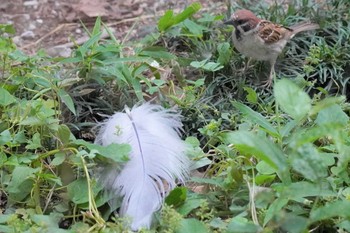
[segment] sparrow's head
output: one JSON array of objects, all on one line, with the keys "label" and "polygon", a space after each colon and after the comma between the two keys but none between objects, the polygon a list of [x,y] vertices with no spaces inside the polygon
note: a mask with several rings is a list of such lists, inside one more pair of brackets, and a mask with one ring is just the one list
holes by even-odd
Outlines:
[{"label": "sparrow's head", "polygon": [[260,20],[256,15],[255,17],[254,13],[248,10],[242,9],[243,10],[238,10],[233,14],[229,20],[225,22],[225,24],[232,25],[237,29],[239,27],[246,32],[255,27],[260,21]]}]

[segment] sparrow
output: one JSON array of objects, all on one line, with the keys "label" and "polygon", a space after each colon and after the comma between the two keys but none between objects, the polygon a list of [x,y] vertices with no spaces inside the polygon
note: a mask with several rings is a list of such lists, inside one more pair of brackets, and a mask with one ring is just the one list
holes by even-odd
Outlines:
[{"label": "sparrow", "polygon": [[234,45],[239,52],[248,57],[257,60],[268,61],[271,66],[269,77],[264,86],[269,87],[271,86],[275,72],[274,67],[277,59],[289,40],[293,38],[297,33],[305,31],[319,29],[319,24],[308,22],[303,22],[287,27],[265,20],[259,18],[252,12],[243,8],[242,10],[237,10],[225,24],[233,25],[235,29],[232,35],[232,40]]}]

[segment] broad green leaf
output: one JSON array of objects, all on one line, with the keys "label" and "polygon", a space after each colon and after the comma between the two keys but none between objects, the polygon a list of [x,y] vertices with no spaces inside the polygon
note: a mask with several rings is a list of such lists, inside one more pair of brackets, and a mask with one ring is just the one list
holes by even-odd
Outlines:
[{"label": "broad green leaf", "polygon": [[270,134],[273,136],[274,136],[278,137],[279,135],[278,131],[266,120],[266,118],[259,113],[253,110],[249,107],[241,103],[237,102],[233,102],[234,107],[236,107],[244,116],[247,119],[253,123],[257,124],[264,129]]},{"label": "broad green leaf", "polygon": [[285,198],[289,200],[293,200],[304,204],[306,196],[307,197],[333,197],[337,195],[336,193],[331,190],[327,183],[313,183],[305,181],[301,181],[299,182],[295,182],[288,185],[280,184],[274,186],[275,191],[279,192],[279,196]]},{"label": "broad green leaf", "polygon": [[203,222],[193,218],[188,218],[190,219],[183,219],[181,220],[181,224],[177,230],[174,231],[177,233],[183,233],[196,232],[205,233],[209,232],[209,231]]},{"label": "broad green leaf", "polygon": [[288,213],[277,216],[277,217],[276,221],[279,222],[279,223],[286,232],[291,233],[297,233],[306,232],[308,224],[308,219],[291,213]]},{"label": "broad green leaf", "polygon": [[[89,199],[89,193],[88,186],[86,178],[80,178],[70,183],[67,187],[67,193],[71,201],[75,203],[76,204],[81,204],[88,203]],[[98,192],[102,189],[102,185],[99,185],[99,183],[93,183],[92,186],[93,196],[96,196]]]},{"label": "broad green leaf", "polygon": [[17,201],[21,201],[28,195],[29,195],[33,187],[34,182],[33,179],[35,175],[33,175],[39,171],[40,171],[40,167],[38,168],[33,168],[25,166],[16,166],[13,171],[11,180],[7,188],[8,193],[9,191],[10,197],[11,199]]},{"label": "broad green leaf", "polygon": [[62,232],[66,232],[59,228],[59,223],[64,216],[60,213],[55,213],[53,212],[49,214],[51,215],[42,215],[36,214],[32,216],[31,215],[31,220],[36,224],[39,226],[44,228],[45,229],[49,229],[52,231],[60,233],[62,230]]},{"label": "broad green leaf", "polygon": [[14,231],[13,232],[13,227],[6,225],[0,225],[0,232],[5,233],[13,233]]},{"label": "broad green leaf", "polygon": [[61,100],[68,108],[75,116],[76,114],[76,112],[73,100],[72,99],[68,93],[62,89],[59,89],[58,92],[58,94]]},{"label": "broad green leaf", "polygon": [[328,96],[328,97],[321,100],[315,103],[311,110],[310,115],[313,115],[319,113],[320,111],[333,105],[338,105],[343,103],[346,101],[346,97],[344,96]]},{"label": "broad green leaf", "polygon": [[264,174],[269,175],[275,173],[276,173],[276,169],[272,167],[267,163],[264,161],[260,161],[256,166],[257,171],[261,174]]},{"label": "broad green leaf", "polygon": [[285,112],[291,116],[295,119],[299,120],[304,117],[308,114],[311,108],[311,100],[307,93],[306,93],[299,87],[291,81],[286,79],[283,79],[275,83],[274,90],[274,95],[277,103],[281,108]]},{"label": "broad green leaf", "polygon": [[308,143],[309,144],[305,144],[299,148],[297,148],[296,152],[291,154],[291,163],[294,170],[301,174],[307,179],[315,182],[321,178],[328,176],[328,166],[322,161],[324,161],[321,156],[317,150],[312,144]]},{"label": "broad green leaf", "polygon": [[325,203],[325,206],[320,207],[312,210],[310,214],[310,218],[312,222],[316,222],[318,221],[330,219],[334,217],[337,217],[350,218],[350,201],[348,200],[337,200],[339,201]]},{"label": "broad green leaf", "polygon": [[204,199],[202,199],[195,195],[192,195],[186,199],[184,204],[177,209],[179,210],[177,210],[181,215],[186,216],[193,210],[201,206],[202,202],[206,200]]},{"label": "broad green leaf", "polygon": [[236,131],[234,132],[222,133],[220,137],[224,143],[235,145],[233,146],[242,153],[245,154],[253,155],[258,158],[265,162],[278,171],[277,173],[280,178],[285,182],[289,182],[290,178],[288,168],[288,164],[283,151],[268,139],[257,135],[251,132],[245,131]]},{"label": "broad green leaf", "polygon": [[166,196],[165,202],[167,205],[176,207],[181,205],[185,202],[187,195],[187,188],[183,187],[177,187],[171,191],[167,197]]},{"label": "broad green leaf", "polygon": [[289,144],[289,147],[293,149],[293,148],[297,148],[304,144],[313,142],[320,138],[327,136],[331,136],[341,131],[344,127],[343,125],[336,123],[330,122],[330,123],[312,127],[305,130],[300,129],[292,138]]},{"label": "broad green leaf", "polygon": [[69,128],[65,125],[59,125],[58,131],[57,132],[57,136],[59,140],[62,144],[63,145],[65,145],[69,143],[70,141],[71,136],[71,132]]},{"label": "broad green leaf", "polygon": [[188,29],[191,34],[198,37],[202,37],[203,33],[203,31],[208,30],[209,30],[208,28],[204,27],[203,26],[198,24],[191,20],[187,19],[185,21],[184,19],[183,25]]},{"label": "broad green leaf", "polygon": [[65,153],[61,152],[58,153],[54,155],[54,159],[51,161],[50,165],[55,166],[57,166],[61,164],[65,161],[66,156]]},{"label": "broad green leaf", "polygon": [[103,146],[95,144],[90,143],[86,141],[79,139],[73,142],[76,144],[81,145],[82,145],[89,149],[90,151],[95,150],[102,156],[111,159],[116,162],[124,163],[128,160],[131,149],[130,145],[128,144],[111,144],[107,146]]},{"label": "broad green leaf", "polygon": [[[350,232],[350,221],[348,220],[344,220],[346,221],[342,221],[342,222],[337,224],[336,226],[341,229],[345,231],[343,232]],[[340,230],[339,232],[341,232]]]},{"label": "broad green leaf", "polygon": [[41,140],[41,138],[40,133],[35,133],[32,138],[32,140],[28,140],[28,145],[26,145],[25,149],[33,149],[31,150],[37,149],[42,147]]},{"label": "broad green leaf", "polygon": [[0,146],[7,145],[11,145],[12,140],[12,136],[10,131],[7,129],[3,131],[0,134]]},{"label": "broad green leaf", "polygon": [[270,175],[266,175],[262,174],[263,175],[258,174],[258,176],[257,174],[255,178],[255,182],[257,185],[261,185],[273,182],[276,177],[276,175],[274,174]]},{"label": "broad green leaf", "polygon": [[16,98],[12,95],[5,89],[1,87],[0,88],[0,106],[7,106],[12,103],[16,101]]},{"label": "broad green leaf", "polygon": [[267,226],[265,225],[275,216],[279,216],[281,211],[283,207],[287,205],[288,201],[287,197],[281,196],[275,200],[269,207],[266,212],[263,224],[263,226]]},{"label": "broad green leaf", "polygon": [[248,221],[248,219],[241,217],[234,217],[228,225],[227,230],[228,232],[233,233],[243,233],[241,232],[248,233],[253,233],[260,232],[261,228],[253,223],[253,222]]},{"label": "broad green leaf", "polygon": [[331,123],[330,122],[334,123],[338,123],[341,125],[345,125],[349,122],[349,118],[347,114],[342,110],[340,106],[335,104],[323,109],[319,112],[315,121],[318,125],[327,124]]},{"label": "broad green leaf", "polygon": [[209,224],[210,224],[211,227],[219,229],[226,229],[227,225],[227,223],[223,220],[221,218],[217,217],[217,218],[212,219]]}]

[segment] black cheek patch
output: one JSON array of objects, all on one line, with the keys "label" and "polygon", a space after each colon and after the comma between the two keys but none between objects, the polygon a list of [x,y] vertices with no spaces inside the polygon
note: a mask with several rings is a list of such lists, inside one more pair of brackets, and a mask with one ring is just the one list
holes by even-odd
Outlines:
[{"label": "black cheek patch", "polygon": [[241,37],[241,33],[236,27],[235,33],[235,37],[236,35],[237,40],[241,40],[242,38]]}]

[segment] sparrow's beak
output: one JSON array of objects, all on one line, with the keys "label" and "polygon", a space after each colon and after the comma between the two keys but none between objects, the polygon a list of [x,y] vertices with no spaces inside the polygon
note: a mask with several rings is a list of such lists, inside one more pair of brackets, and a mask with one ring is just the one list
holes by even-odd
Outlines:
[{"label": "sparrow's beak", "polygon": [[234,25],[234,20],[232,19],[230,19],[226,21],[225,20],[224,24],[229,25]]}]

